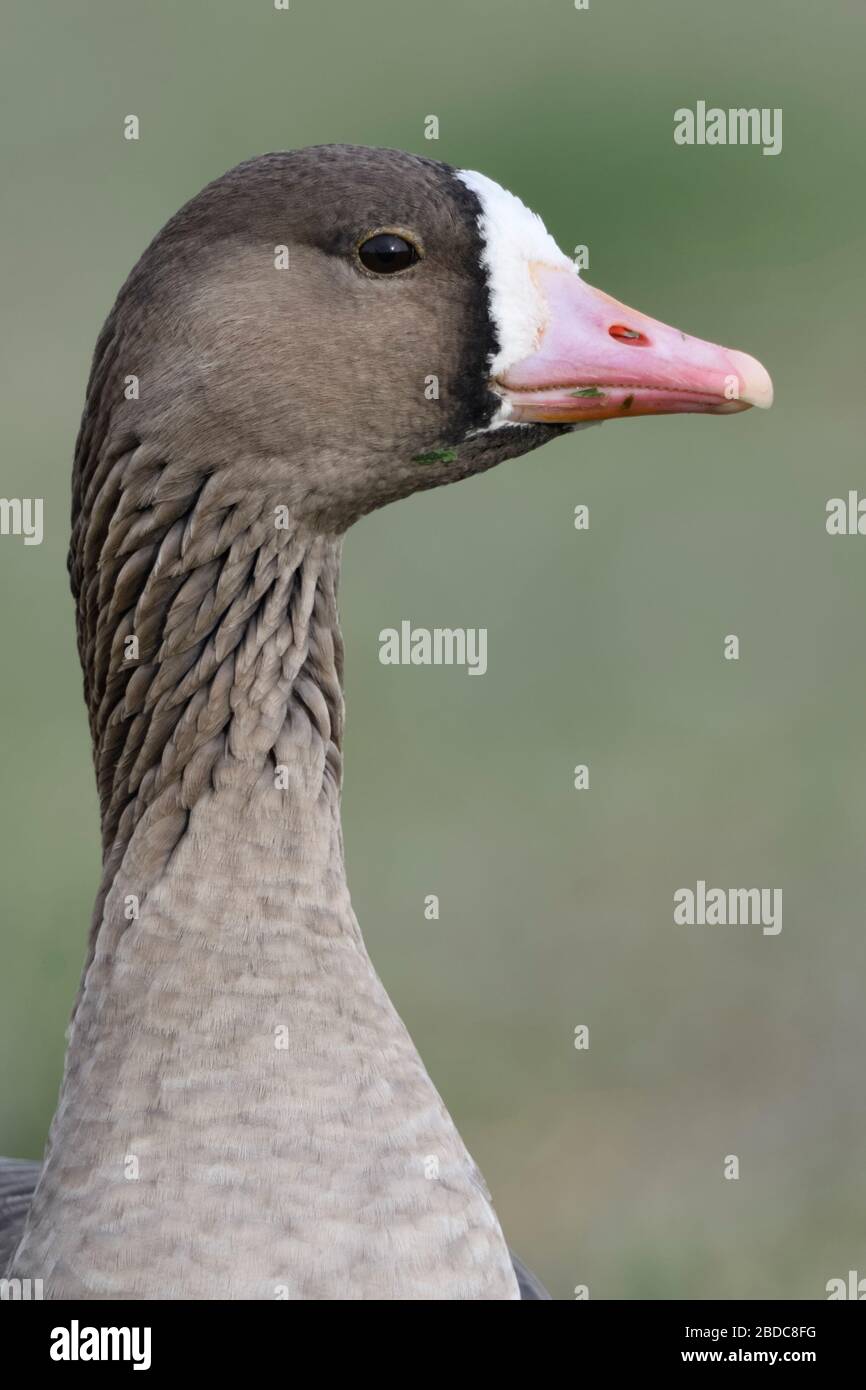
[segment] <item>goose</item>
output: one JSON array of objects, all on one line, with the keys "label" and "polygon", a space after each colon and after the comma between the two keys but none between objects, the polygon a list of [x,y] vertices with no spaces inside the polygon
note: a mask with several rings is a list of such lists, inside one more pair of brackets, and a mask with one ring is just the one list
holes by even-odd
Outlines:
[{"label": "goose", "polygon": [[9,1279],[41,1279],[45,1298],[137,1299],[511,1300],[549,1297],[507,1246],[490,1195],[368,956],[346,887],[340,807],[344,712],[337,593],[342,537],[363,515],[413,493],[470,477],[588,424],[665,412],[733,413],[772,403],[771,379],[755,358],[685,335],[591,288],[530,209],[489,177],[401,151],[332,145],[256,156],[209,184],[160,230],[123,285],[96,345],[74,460],[70,570],[101,814],[103,867],[58,1100],[43,1161],[0,1164],[0,1237]]}]

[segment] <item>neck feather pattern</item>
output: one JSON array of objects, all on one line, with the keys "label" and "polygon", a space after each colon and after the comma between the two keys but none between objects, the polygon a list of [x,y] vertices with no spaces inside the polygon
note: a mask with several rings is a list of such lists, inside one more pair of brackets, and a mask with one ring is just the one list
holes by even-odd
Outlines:
[{"label": "neck feather pattern", "polygon": [[264,770],[288,766],[297,740],[316,747],[321,793],[339,799],[343,707],[341,690],[342,650],[336,607],[340,541],[306,532],[279,502],[278,481],[258,459],[213,474],[184,460],[168,461],[152,446],[134,443],[106,460],[77,499],[70,568],[78,605],[78,631],[102,819],[104,872],[93,925],[98,930],[104,900],[134,835],[143,891],[161,874],[187,828],[190,812],[203,791],[229,781],[254,789]]}]

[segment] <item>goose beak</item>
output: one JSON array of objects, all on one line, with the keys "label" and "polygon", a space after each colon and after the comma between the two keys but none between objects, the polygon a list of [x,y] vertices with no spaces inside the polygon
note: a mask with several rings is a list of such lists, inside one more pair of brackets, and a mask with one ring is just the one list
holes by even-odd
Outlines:
[{"label": "goose beak", "polygon": [[529,264],[531,277],[544,305],[544,320],[535,351],[511,366],[492,382],[492,388],[505,402],[513,422],[576,423],[647,415],[693,412],[723,414],[772,405],[773,389],[769,374],[754,357],[695,338],[629,308],[584,282],[576,273],[537,262]]}]

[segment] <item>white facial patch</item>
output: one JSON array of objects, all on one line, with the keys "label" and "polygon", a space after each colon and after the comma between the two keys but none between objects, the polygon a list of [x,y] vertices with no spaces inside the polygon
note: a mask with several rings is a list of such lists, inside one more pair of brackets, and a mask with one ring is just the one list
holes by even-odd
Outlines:
[{"label": "white facial patch", "polygon": [[[482,240],[481,264],[487,274],[491,311],[499,342],[499,350],[490,360],[490,375],[495,378],[502,375],[512,366],[537,350],[547,319],[547,305],[530,272],[530,263],[538,262],[578,274],[577,266],[561,251],[539,217],[516,196],[486,176],[475,171],[459,170],[456,175],[477,197],[481,205],[478,225]],[[504,402],[488,429],[506,423],[510,409]]]}]

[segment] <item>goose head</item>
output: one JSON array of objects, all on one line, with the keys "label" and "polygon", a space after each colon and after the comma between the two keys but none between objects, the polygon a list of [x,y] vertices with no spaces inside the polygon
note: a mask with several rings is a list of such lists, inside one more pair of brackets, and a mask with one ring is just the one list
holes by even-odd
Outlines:
[{"label": "goose head", "polygon": [[247,484],[275,475],[286,507],[317,530],[340,533],[366,512],[417,491],[456,481],[537,447],[583,424],[659,413],[731,413],[772,403],[771,378],[754,358],[687,335],[617,302],[586,283],[533,212],[489,178],[404,152],[346,146],[326,146],[250,159],[207,187],[172,219],[136,267],[118,301],[117,323],[135,328],[135,366],[146,381],[141,400],[117,407],[114,426],[147,435],[164,451],[194,448],[198,455],[268,460],[260,476],[250,467]]}]

